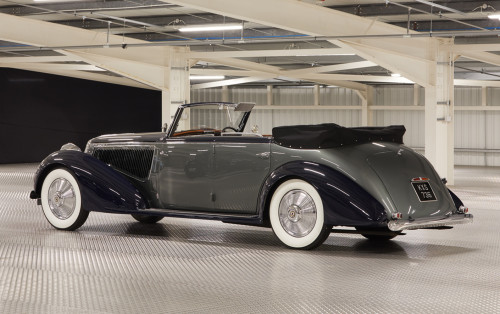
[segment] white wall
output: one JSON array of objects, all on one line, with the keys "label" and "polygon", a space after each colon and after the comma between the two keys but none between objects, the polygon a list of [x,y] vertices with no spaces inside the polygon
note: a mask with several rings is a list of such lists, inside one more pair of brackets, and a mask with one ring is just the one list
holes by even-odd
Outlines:
[{"label": "white wall", "polygon": [[[320,106],[312,106],[314,101],[313,89],[309,87],[273,87],[273,104],[272,109],[260,109],[254,110],[247,126],[258,125],[261,134],[271,134],[272,127],[283,125],[329,123],[335,123],[346,127],[361,126],[361,101],[357,94],[350,89],[333,87],[320,87]],[[486,110],[482,105],[500,107],[500,88],[486,88],[486,102],[482,101],[482,87],[455,87],[455,107],[474,106],[479,110],[455,110],[455,165],[500,166],[500,111],[494,110]],[[402,124],[406,126],[405,144],[411,147],[423,149],[425,128],[423,107],[424,95],[424,88],[419,89],[417,101],[414,101],[414,87],[409,85],[391,85],[375,87],[374,106],[408,106],[408,110],[404,109],[396,109],[373,110],[373,123],[377,126],[396,124]],[[257,106],[267,106],[267,88],[235,87],[229,87],[229,101],[236,102],[255,102]],[[222,97],[221,88],[192,90],[191,97],[192,102],[205,101],[220,101]],[[321,109],[321,106],[354,106],[352,110],[342,109]],[[279,109],[278,106],[298,106],[294,109]]]}]

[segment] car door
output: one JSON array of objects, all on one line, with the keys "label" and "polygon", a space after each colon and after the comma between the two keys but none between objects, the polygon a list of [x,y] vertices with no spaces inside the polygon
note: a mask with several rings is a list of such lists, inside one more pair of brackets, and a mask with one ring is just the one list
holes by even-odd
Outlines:
[{"label": "car door", "polygon": [[211,211],[214,209],[211,176],[213,160],[213,136],[201,136],[194,138],[186,138],[179,140],[169,140],[163,144],[158,156],[161,160],[162,168],[159,174],[159,196],[163,208],[196,211]]},{"label": "car door", "polygon": [[244,214],[252,214],[256,213],[258,195],[261,187],[270,170],[270,139],[262,137],[252,136],[223,136],[215,138],[215,153],[213,179],[213,184],[215,204],[215,210],[218,212]]}]

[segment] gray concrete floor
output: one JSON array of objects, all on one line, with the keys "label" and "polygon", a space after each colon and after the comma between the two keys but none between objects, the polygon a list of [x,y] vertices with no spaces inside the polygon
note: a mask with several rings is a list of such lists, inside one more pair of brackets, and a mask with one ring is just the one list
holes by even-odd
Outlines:
[{"label": "gray concrete floor", "polygon": [[224,224],[219,222],[166,218],[154,226],[141,225],[126,215],[92,213],[84,226],[75,232],[56,231],[48,223],[36,203],[28,198],[36,165],[0,165],[0,313],[284,313],[500,313],[500,168],[460,167],[456,169],[457,183],[454,189],[475,216],[474,224],[458,226],[451,230],[415,230],[384,244],[374,244],[360,236],[332,234],[323,246],[313,251],[298,251],[283,248],[269,229]]}]

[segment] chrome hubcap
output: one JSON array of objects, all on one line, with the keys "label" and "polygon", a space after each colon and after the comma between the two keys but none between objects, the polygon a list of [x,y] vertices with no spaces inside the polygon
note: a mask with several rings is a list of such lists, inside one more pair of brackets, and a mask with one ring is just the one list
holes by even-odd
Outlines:
[{"label": "chrome hubcap", "polygon": [[291,190],[284,195],[280,202],[278,211],[280,222],[284,230],[290,235],[294,237],[303,237],[309,234],[313,229],[315,225],[317,216],[316,212],[317,212],[314,201],[310,195],[304,191],[300,190]]},{"label": "chrome hubcap", "polygon": [[48,190],[48,201],[51,212],[58,218],[62,220],[68,219],[73,213],[75,209],[76,205],[76,199],[74,190],[70,182],[63,178],[58,178],[52,182]]}]

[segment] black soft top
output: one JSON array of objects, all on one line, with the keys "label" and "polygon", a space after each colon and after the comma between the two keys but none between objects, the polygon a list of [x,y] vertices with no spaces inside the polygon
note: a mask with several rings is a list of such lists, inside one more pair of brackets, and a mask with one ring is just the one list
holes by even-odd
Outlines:
[{"label": "black soft top", "polygon": [[313,149],[324,148],[331,148],[364,143],[374,141],[391,142],[403,144],[403,136],[406,130],[404,125],[394,125],[383,127],[361,127],[347,128],[331,123],[326,124],[310,125],[281,126],[273,128],[272,132],[275,142],[282,146],[293,148]]}]

